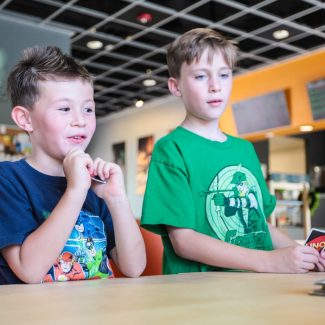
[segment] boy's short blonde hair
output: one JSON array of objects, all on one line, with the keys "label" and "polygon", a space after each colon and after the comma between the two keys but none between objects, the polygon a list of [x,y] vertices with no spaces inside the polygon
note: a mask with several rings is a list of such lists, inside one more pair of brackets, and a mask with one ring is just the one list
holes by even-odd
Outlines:
[{"label": "boy's short blonde hair", "polygon": [[18,105],[26,108],[31,109],[39,97],[39,81],[70,79],[80,79],[91,84],[92,86],[92,77],[85,67],[78,63],[75,59],[68,55],[63,53],[58,47],[50,46],[35,46],[24,50],[22,59],[14,66],[9,75],[7,81],[7,92],[13,107]]},{"label": "boy's short blonde hair", "polygon": [[228,40],[221,34],[209,28],[197,28],[186,32],[169,45],[167,49],[167,63],[170,77],[179,78],[181,67],[184,62],[190,64],[195,60],[199,60],[204,50],[208,48],[214,51],[220,51],[229,67],[233,69],[235,65],[237,57],[237,48],[232,41]]}]

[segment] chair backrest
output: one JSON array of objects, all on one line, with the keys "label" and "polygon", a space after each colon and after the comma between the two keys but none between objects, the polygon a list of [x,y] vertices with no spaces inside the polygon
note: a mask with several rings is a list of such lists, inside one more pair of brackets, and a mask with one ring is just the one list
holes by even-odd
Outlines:
[{"label": "chair backrest", "polygon": [[[157,275],[162,275],[162,265],[163,247],[162,242],[160,236],[145,229],[140,226],[140,230],[144,240],[146,250],[147,258],[147,264],[142,276]],[[125,277],[117,268],[111,260],[111,263],[115,277]],[[139,223],[138,219],[137,221],[138,225]]]},{"label": "chair backrest", "polygon": [[162,241],[160,236],[145,229],[141,227],[140,228],[141,232],[144,239],[146,249],[147,257],[147,265],[142,275],[161,275],[162,273],[163,246]]}]

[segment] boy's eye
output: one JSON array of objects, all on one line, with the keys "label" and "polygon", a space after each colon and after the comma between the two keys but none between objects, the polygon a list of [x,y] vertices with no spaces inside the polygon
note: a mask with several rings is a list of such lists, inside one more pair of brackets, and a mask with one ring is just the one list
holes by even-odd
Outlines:
[{"label": "boy's eye", "polygon": [[201,75],[197,75],[196,74],[195,79],[200,80],[204,79],[206,76],[207,75],[199,74]]},{"label": "boy's eye", "polygon": [[220,74],[221,78],[226,79],[230,77],[231,75],[231,73],[229,72],[225,72]]},{"label": "boy's eye", "polygon": [[86,107],[85,109],[84,107],[84,112],[88,113],[92,113],[94,110],[94,109],[90,107]]},{"label": "boy's eye", "polygon": [[67,112],[71,109],[68,107],[63,107],[58,110],[62,111]]}]

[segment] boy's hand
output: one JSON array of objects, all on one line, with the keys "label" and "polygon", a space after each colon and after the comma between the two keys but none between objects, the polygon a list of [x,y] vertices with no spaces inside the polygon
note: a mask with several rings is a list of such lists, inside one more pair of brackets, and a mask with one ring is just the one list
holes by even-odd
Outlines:
[{"label": "boy's hand", "polygon": [[112,199],[117,198],[117,199],[126,197],[123,174],[121,168],[117,164],[113,163],[107,162],[99,158],[95,158],[93,165],[93,171],[91,176],[98,176],[101,180],[105,180],[107,184],[100,184],[96,182],[93,182],[92,187],[95,193],[100,197],[108,201]]},{"label": "boy's hand", "polygon": [[80,149],[75,149],[68,152],[63,162],[63,167],[64,171],[67,181],[68,187],[73,189],[86,190],[87,192],[90,187],[91,181],[90,174],[93,173],[93,162],[90,156]]},{"label": "boy's hand", "polygon": [[272,261],[273,266],[272,267],[271,272],[282,273],[305,273],[309,271],[314,270],[319,262],[319,252],[315,249],[309,246],[289,246],[289,247],[277,249],[270,252],[273,256]]},{"label": "boy's hand", "polygon": [[319,260],[317,264],[316,265],[315,271],[324,272],[325,270],[325,249],[324,249],[320,252],[319,256]]}]

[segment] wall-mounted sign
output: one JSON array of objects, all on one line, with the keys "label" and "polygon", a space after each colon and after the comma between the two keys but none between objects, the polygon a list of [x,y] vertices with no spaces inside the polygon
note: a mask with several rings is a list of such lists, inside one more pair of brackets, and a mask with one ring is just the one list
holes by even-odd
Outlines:
[{"label": "wall-mounted sign", "polygon": [[238,133],[239,134],[247,134],[278,127],[285,126],[290,124],[287,101],[285,95],[285,91],[278,91],[259,96],[250,98],[233,104],[232,106]]},{"label": "wall-mounted sign", "polygon": [[307,85],[309,97],[310,102],[313,116],[313,119],[316,120],[324,119],[325,117],[325,79],[315,81],[311,82],[310,81]]},{"label": "wall-mounted sign", "polygon": [[148,171],[150,161],[154,145],[154,137],[155,136],[151,135],[146,137],[140,138],[138,140],[138,150],[137,157],[136,161],[137,161],[136,184],[136,194],[139,195],[143,195],[145,191]]},{"label": "wall-mounted sign", "polygon": [[121,168],[124,175],[125,185],[126,183],[127,176],[126,171],[126,153],[125,142],[122,142],[118,143],[112,144],[113,158],[114,163],[118,164]]}]

